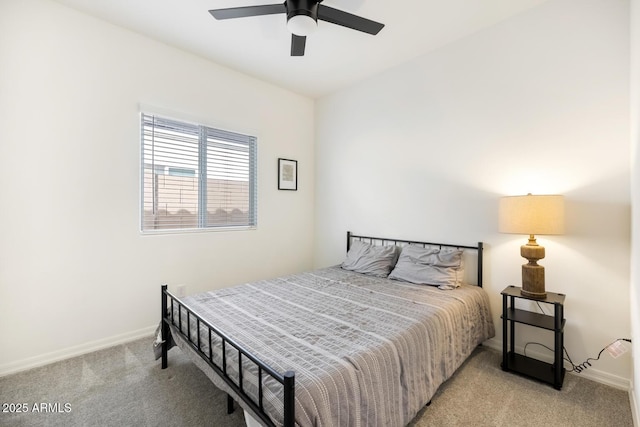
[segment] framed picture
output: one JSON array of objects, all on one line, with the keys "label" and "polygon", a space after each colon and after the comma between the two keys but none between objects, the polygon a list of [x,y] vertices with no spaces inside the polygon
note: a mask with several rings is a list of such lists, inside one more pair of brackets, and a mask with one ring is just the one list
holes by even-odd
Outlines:
[{"label": "framed picture", "polygon": [[288,159],[278,158],[278,190],[290,190],[297,191],[297,161]]}]

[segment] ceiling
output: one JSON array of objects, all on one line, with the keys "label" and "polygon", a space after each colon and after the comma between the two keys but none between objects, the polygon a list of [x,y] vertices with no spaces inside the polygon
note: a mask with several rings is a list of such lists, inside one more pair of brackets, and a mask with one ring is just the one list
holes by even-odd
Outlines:
[{"label": "ceiling", "polygon": [[386,24],[381,32],[374,36],[320,21],[316,32],[307,38],[305,57],[290,57],[290,34],[286,28],[286,18],[284,14],[217,21],[208,13],[209,9],[279,3],[275,0],[55,0],[61,3],[162,42],[209,59],[221,65],[313,98],[328,94],[434,49],[499,22],[549,0],[407,0],[403,1],[375,0],[325,0],[322,4]]}]

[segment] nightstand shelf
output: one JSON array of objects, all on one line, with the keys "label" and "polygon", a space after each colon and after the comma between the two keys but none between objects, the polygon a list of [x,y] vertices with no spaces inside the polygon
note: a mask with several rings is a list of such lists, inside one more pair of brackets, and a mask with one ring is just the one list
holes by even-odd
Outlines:
[{"label": "nightstand shelf", "polygon": [[[553,331],[555,330],[555,321],[554,317],[519,309],[509,308],[507,310],[507,319],[515,322]],[[561,327],[563,328],[566,320],[562,318],[562,323]]]},{"label": "nightstand shelf", "polygon": [[[565,372],[563,365],[563,354],[564,326],[566,322],[564,318],[564,303],[565,295],[548,292],[546,299],[536,299],[521,295],[520,288],[513,286],[509,286],[502,291],[503,301],[503,313],[501,317],[503,321],[503,360],[501,365],[503,370],[518,373],[552,385],[558,390],[562,388]],[[515,352],[515,327],[517,323],[529,325],[554,332],[554,363],[550,364]],[[552,304],[554,308],[554,315],[552,316],[515,308],[515,298],[534,301],[547,304]]]}]

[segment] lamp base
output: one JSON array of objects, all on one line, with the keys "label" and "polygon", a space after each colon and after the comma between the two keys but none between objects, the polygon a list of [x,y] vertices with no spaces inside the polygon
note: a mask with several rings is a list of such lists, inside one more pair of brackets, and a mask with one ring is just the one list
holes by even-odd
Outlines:
[{"label": "lamp base", "polygon": [[546,299],[545,284],[544,267],[537,264],[530,263],[522,265],[522,287],[521,294],[527,297],[537,299]]},{"label": "lamp base", "polygon": [[542,299],[546,298],[545,285],[545,276],[544,267],[537,264],[537,261],[545,257],[545,248],[536,244],[535,237],[531,234],[529,241],[526,245],[521,246],[521,256],[529,260],[528,264],[522,265],[522,295],[531,298],[538,299]]},{"label": "lamp base", "polygon": [[525,296],[529,298],[535,299],[539,299],[541,300],[546,299],[547,294],[545,293],[547,292],[540,293],[536,293],[525,291],[523,288],[521,291],[521,295]]}]

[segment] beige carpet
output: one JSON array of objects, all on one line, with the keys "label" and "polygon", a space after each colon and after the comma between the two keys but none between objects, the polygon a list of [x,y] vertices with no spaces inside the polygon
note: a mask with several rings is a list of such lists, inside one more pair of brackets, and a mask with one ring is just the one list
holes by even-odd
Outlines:
[{"label": "beige carpet", "polygon": [[493,426],[497,427],[518,426],[565,426],[594,427],[613,426],[620,427],[633,425],[628,392],[620,390],[594,382],[573,374],[566,374],[561,392],[550,386],[512,373],[503,372],[500,367],[501,353],[485,347],[479,347],[450,380],[442,385],[432,400],[432,404],[421,411],[410,425],[415,426]]},{"label": "beige carpet", "polygon": [[[28,410],[22,413],[0,412],[0,426],[243,426],[244,422],[241,411],[226,415],[226,396],[215,388],[204,375],[176,347],[169,352],[169,368],[161,370],[158,362],[154,361],[149,338],[13,375],[0,378],[0,403],[8,405],[12,403]],[[444,384],[433,399],[432,404],[423,410],[410,425],[415,426],[619,426],[633,426],[627,392],[598,384],[575,375],[567,375],[562,391],[500,370],[500,354],[492,349],[478,348],[451,380]]]}]

